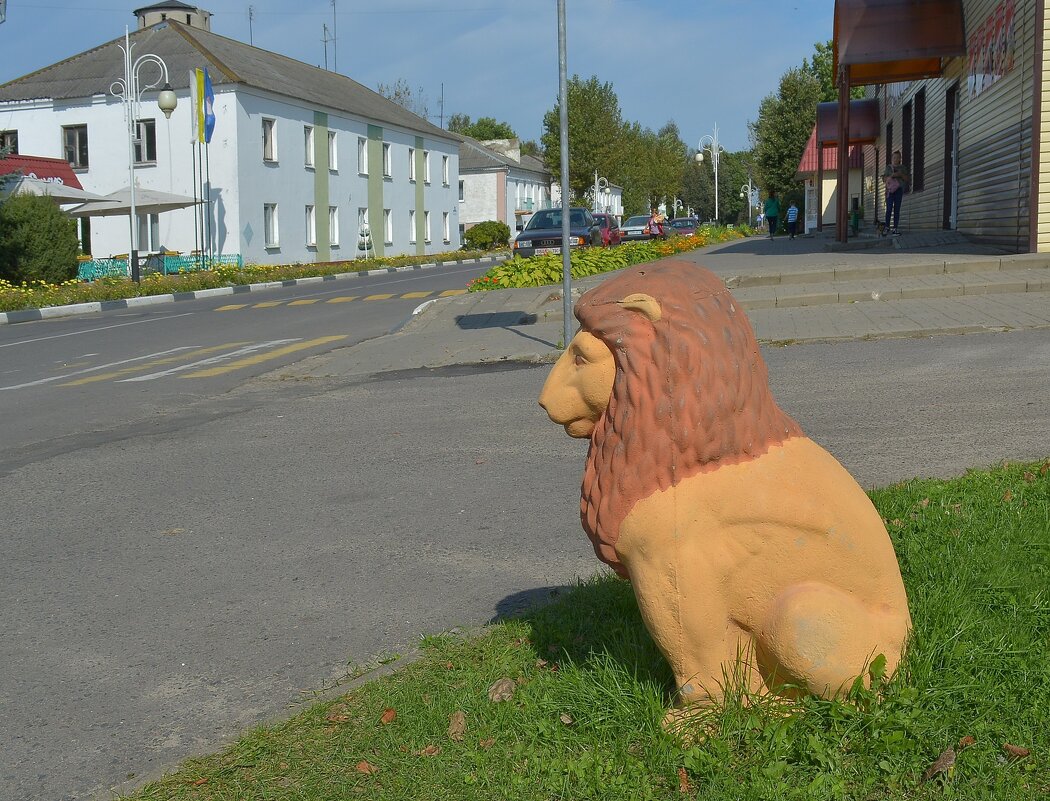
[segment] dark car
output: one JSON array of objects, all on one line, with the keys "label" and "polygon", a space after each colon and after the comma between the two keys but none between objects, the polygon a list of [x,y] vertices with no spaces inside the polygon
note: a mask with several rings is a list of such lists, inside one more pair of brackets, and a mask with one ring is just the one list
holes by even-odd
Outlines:
[{"label": "dark car", "polygon": [[[522,232],[518,234],[513,243],[513,253],[525,257],[557,253],[561,253],[562,237],[562,221],[563,209],[559,208],[539,210],[534,214]],[[598,224],[589,209],[572,207],[569,211],[570,233],[570,248],[579,247],[602,246],[602,235]]]},{"label": "dark car", "polygon": [[619,245],[622,240],[622,235],[617,218],[613,215],[605,213],[595,213],[594,216],[599,225],[602,239],[602,246],[609,247]]},{"label": "dark car", "polygon": [[694,234],[699,226],[699,220],[696,218],[687,217],[685,218],[676,218],[670,221],[671,232],[677,235],[685,236]]},{"label": "dark car", "polygon": [[639,215],[628,218],[620,227],[623,241],[649,240],[653,238],[650,232],[649,225],[650,215]]}]

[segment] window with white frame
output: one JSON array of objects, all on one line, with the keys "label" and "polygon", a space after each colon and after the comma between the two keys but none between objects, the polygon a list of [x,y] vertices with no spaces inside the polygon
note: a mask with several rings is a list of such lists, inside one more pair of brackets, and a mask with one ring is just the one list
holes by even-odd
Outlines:
[{"label": "window with white frame", "polygon": [[138,251],[153,252],[159,250],[159,214],[150,214],[148,215],[136,215],[138,227]]},{"label": "window with white frame", "polygon": [[136,120],[134,146],[135,164],[142,164],[156,163],[157,158],[156,135],[156,124],[154,119]]},{"label": "window with white frame", "polygon": [[63,126],[63,141],[65,158],[74,169],[85,169],[89,166],[88,143],[87,126],[83,125]]},{"label": "window with white frame", "polygon": [[331,246],[339,246],[339,210],[337,206],[329,206],[329,241]]},{"label": "window with white frame", "polygon": [[5,149],[9,150],[11,155],[18,155],[18,130],[6,130],[0,132],[0,149]]},{"label": "window with white frame", "polygon": [[392,214],[390,209],[383,209],[384,229],[384,240],[386,244],[393,244],[393,231]]},{"label": "window with white frame", "polygon": [[447,187],[450,185],[449,170],[449,156],[443,154],[442,159],[442,179],[443,185]]},{"label": "window with white frame", "polygon": [[458,181],[458,197],[459,201],[464,201],[464,182],[462,179]]},{"label": "window with white frame", "polygon": [[264,204],[264,239],[265,247],[270,248],[275,248],[279,246],[278,210],[276,202],[272,204]]},{"label": "window with white frame", "polygon": [[392,177],[392,162],[391,145],[388,143],[383,143],[382,147],[383,161],[383,171],[384,177]]},{"label": "window with white frame", "polygon": [[315,206],[311,205],[305,205],[305,243],[309,246],[316,246],[316,223]]},{"label": "window with white frame", "polygon": [[423,177],[424,183],[429,184],[430,182],[430,152],[424,150],[423,161],[424,161],[423,168]]},{"label": "window with white frame", "polygon": [[304,165],[313,168],[315,163],[314,152],[314,130],[313,126],[306,125],[304,128]]},{"label": "window with white frame", "polygon": [[262,128],[263,162],[277,162],[277,140],[276,119],[263,117],[262,120]]},{"label": "window with white frame", "polygon": [[428,245],[431,241],[431,234],[430,211],[424,211],[424,240]]},{"label": "window with white frame", "polygon": [[329,169],[332,171],[338,171],[337,146],[336,131],[328,131],[328,159]]},{"label": "window with white frame", "polygon": [[409,181],[414,182],[416,179],[415,156],[415,148],[410,147],[408,150],[408,175]]},{"label": "window with white frame", "polygon": [[416,230],[416,211],[413,209],[409,209],[409,243],[414,245],[417,241]]},{"label": "window with white frame", "polygon": [[363,137],[358,137],[358,162],[359,174],[364,175],[368,175],[368,144],[367,139]]},{"label": "window with white frame", "polygon": [[443,212],[442,215],[443,240],[444,244],[450,244],[450,214],[447,212]]}]

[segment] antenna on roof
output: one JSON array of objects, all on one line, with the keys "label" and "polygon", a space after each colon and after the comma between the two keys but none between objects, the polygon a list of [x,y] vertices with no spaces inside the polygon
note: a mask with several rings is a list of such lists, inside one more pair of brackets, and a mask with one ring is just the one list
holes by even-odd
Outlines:
[{"label": "antenna on roof", "polygon": [[251,4],[248,7],[249,36],[250,41],[250,45],[253,46],[253,30],[254,8]]},{"label": "antenna on roof", "polygon": [[323,34],[322,41],[324,45],[324,67],[327,72],[328,69],[328,65],[327,46],[328,42],[333,40],[328,34],[327,24],[323,22]]},{"label": "antenna on roof", "polygon": [[338,72],[337,55],[337,25],[336,0],[331,0],[331,3],[333,11],[333,33],[331,41],[333,42],[333,71]]}]

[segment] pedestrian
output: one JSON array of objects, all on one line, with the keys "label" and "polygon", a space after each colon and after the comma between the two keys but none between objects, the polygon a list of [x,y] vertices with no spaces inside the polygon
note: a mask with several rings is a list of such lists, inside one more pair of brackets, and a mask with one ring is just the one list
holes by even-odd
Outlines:
[{"label": "pedestrian", "polygon": [[[910,190],[910,175],[906,167],[902,162],[902,155],[900,150],[895,150],[892,155],[890,163],[886,165],[883,175],[886,199],[886,211],[883,235],[890,232],[894,236],[899,236],[899,221],[902,201],[904,194]],[[891,214],[893,223],[891,229]]]},{"label": "pedestrian", "polygon": [[651,209],[651,214],[649,222],[649,233],[653,237],[665,238],[665,223],[666,219],[664,215],[660,213],[659,209],[655,207]]},{"label": "pedestrian", "polygon": [[767,198],[764,204],[763,212],[768,224],[769,230],[769,237],[772,241],[777,228],[778,218],[780,214],[780,203],[776,196],[775,191],[770,190]]},{"label": "pedestrian", "polygon": [[792,240],[795,238],[799,211],[795,202],[791,201],[786,213],[787,229]]}]

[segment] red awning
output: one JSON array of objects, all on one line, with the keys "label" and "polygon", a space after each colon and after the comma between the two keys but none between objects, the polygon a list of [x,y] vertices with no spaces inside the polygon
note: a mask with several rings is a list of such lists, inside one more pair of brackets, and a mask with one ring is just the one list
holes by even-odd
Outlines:
[{"label": "red awning", "polygon": [[69,163],[63,159],[18,155],[10,155],[5,159],[0,159],[0,174],[18,173],[27,177],[33,178],[46,182],[53,182],[77,189],[84,189]]},{"label": "red awning", "polygon": [[[798,166],[796,177],[801,180],[811,174],[815,174],[818,169],[816,133],[815,126],[808,140],[803,155]],[[823,168],[826,174],[837,170],[838,164],[838,156],[837,147],[825,147],[823,149]],[[863,168],[863,157],[862,148],[858,146],[849,146],[848,165],[850,169]]]}]

